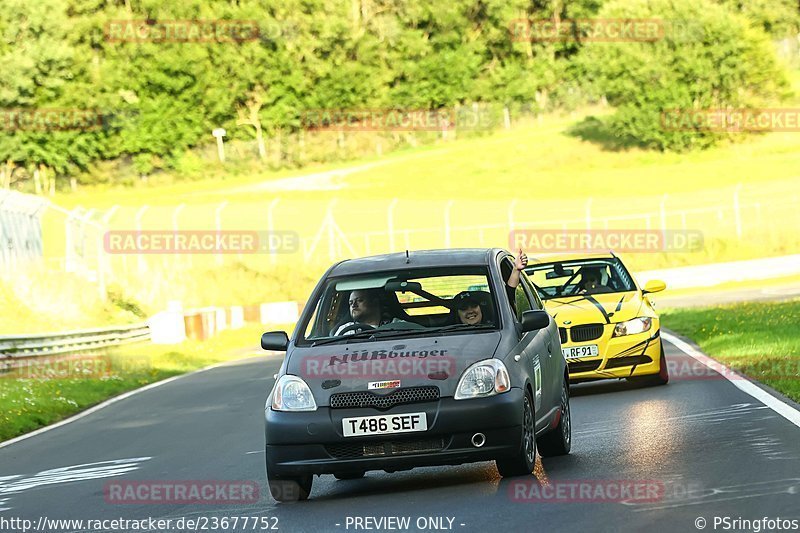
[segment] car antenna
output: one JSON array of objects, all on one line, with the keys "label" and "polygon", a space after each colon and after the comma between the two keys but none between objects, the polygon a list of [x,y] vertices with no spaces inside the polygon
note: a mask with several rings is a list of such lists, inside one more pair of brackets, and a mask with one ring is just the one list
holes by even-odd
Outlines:
[{"label": "car antenna", "polygon": [[409,264],[410,262],[409,250],[407,248],[406,253],[406,264]]}]

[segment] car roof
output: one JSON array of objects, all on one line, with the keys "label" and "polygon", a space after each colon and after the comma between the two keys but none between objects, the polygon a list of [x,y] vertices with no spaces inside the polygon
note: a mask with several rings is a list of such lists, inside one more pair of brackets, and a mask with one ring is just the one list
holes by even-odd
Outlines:
[{"label": "car roof", "polygon": [[563,262],[588,259],[608,259],[617,257],[610,251],[605,253],[570,253],[548,254],[541,254],[534,257],[529,257],[529,267],[538,264],[546,264],[558,262]]},{"label": "car roof", "polygon": [[329,276],[337,276],[367,273],[372,271],[395,270],[424,267],[459,266],[483,266],[488,265],[492,257],[504,250],[497,248],[464,248],[457,249],[413,250],[408,252],[408,260],[405,252],[388,254],[345,260],[333,266],[329,272]]}]

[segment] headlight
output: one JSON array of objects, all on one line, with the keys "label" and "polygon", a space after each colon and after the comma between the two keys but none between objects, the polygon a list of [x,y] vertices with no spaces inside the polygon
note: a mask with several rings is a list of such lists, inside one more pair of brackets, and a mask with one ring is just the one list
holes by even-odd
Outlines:
[{"label": "headlight", "polygon": [[615,325],[613,336],[615,337],[636,334],[646,332],[651,328],[652,320],[650,317],[640,317],[628,321],[619,323]]},{"label": "headlight", "polygon": [[500,361],[496,359],[487,359],[489,360],[480,361],[470,366],[462,375],[459,381],[454,398],[456,400],[466,399],[490,396],[508,391],[510,388],[510,379],[505,365]]},{"label": "headlight", "polygon": [[273,390],[272,401],[272,409],[276,411],[315,411],[317,407],[311,391],[307,384],[300,377],[289,375],[283,375],[278,379]]}]

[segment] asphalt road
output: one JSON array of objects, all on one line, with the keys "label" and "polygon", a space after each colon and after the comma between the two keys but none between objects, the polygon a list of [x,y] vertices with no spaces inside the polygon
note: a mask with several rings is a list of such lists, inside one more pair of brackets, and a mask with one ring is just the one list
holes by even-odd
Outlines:
[{"label": "asphalt road", "polygon": [[[666,344],[674,378],[668,386],[644,388],[621,382],[588,383],[572,387],[573,447],[571,455],[539,462],[535,477],[500,479],[492,463],[418,469],[392,474],[371,471],[363,480],[337,481],[333,476],[316,477],[310,501],[292,504],[275,504],[265,487],[262,407],[281,359],[274,357],[259,357],[188,376],[130,397],[71,423],[0,449],[0,531],[21,531],[9,519],[60,519],[171,518],[173,532],[180,517],[200,519],[208,531],[233,531],[232,524],[216,529],[202,517],[276,517],[266,524],[283,531],[348,531],[389,530],[394,522],[372,529],[356,528],[355,518],[410,517],[408,530],[503,531],[697,531],[696,520],[702,516],[709,531],[722,530],[723,522],[714,527],[714,518],[760,520],[764,517],[800,520],[800,428],[715,374],[697,369],[697,363]],[[109,503],[103,495],[107,482],[206,480],[252,481],[261,489],[256,503],[179,504],[147,503]],[[619,492],[624,484],[648,488],[646,493]],[[74,525],[47,531],[78,531],[90,529]],[[570,498],[575,486],[589,489]],[[539,481],[549,483],[547,492]]]}]

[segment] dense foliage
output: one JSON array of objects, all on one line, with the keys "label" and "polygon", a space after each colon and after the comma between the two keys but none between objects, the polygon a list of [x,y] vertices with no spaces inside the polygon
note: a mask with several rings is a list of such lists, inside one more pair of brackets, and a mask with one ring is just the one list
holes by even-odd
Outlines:
[{"label": "dense foliage", "polygon": [[[187,164],[187,150],[214,143],[210,130],[225,127],[228,140],[258,140],[258,157],[266,158],[265,140],[299,133],[304,109],[388,108],[436,109],[481,102],[537,112],[605,97],[620,110],[611,127],[649,146],[678,149],[707,144],[708,138],[663,141],[653,122],[656,111],[667,105],[684,105],[699,101],[748,105],[773,95],[781,85],[770,40],[798,34],[798,7],[795,0],[635,2],[592,0],[450,0],[445,2],[405,0],[4,0],[0,18],[0,186],[31,180],[39,191],[75,174],[102,180],[94,169],[101,160],[127,161],[141,174]],[[704,31],[655,43],[595,43],[591,47],[577,39],[535,41],[513,38],[514,21],[583,19],[600,16],[647,16],[692,19]],[[136,25],[146,20],[150,25],[174,20],[241,21],[258,26],[256,38],[177,42],[173,39],[118,39],[121,21]],[[13,114],[52,109],[94,112],[92,127],[17,126]]]}]

